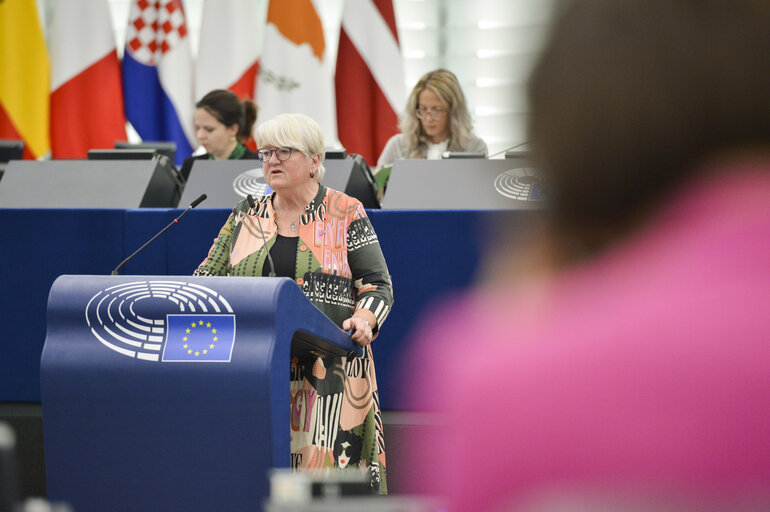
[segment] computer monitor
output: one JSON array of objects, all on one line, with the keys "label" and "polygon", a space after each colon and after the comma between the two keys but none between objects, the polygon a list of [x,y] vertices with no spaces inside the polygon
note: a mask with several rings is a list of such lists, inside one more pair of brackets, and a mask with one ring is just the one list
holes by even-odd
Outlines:
[{"label": "computer monitor", "polygon": [[155,159],[137,160],[76,160],[72,159],[50,160],[14,160],[9,163],[0,182],[0,206],[12,208],[175,208],[179,205],[180,193],[179,184],[165,156],[157,155]]},{"label": "computer monitor", "polygon": [[[209,196],[202,208],[230,208],[249,194],[256,196],[271,192],[265,180],[261,162],[257,160],[213,160],[203,159],[194,161],[191,172],[180,201],[182,205],[188,204],[203,193]],[[352,155],[345,159],[336,159],[324,161],[326,171],[322,184],[335,190],[342,191],[360,200],[366,208],[380,208],[376,195],[376,187],[369,168],[359,155]]]},{"label": "computer monitor", "polygon": [[531,156],[529,151],[525,150],[509,150],[505,152],[505,159],[515,159],[519,160],[524,159],[529,159]]},{"label": "computer monitor", "polygon": [[175,162],[175,155],[177,147],[175,142],[156,141],[158,142],[143,142],[139,143],[121,142],[116,142],[114,146],[117,149],[152,149],[168,157],[171,162]]},{"label": "computer monitor", "polygon": [[445,151],[442,155],[442,159],[483,159],[487,157],[486,153],[480,152],[455,152]]},{"label": "computer monitor", "polygon": [[532,168],[525,160],[495,159],[470,160],[466,159],[432,160],[422,159],[405,159],[395,161],[390,173],[387,190],[382,201],[382,208],[390,210],[407,210],[411,209],[428,210],[484,210],[495,209],[505,210],[544,209],[547,204],[547,194],[545,190],[545,182],[538,169]]},{"label": "computer monitor", "polygon": [[362,156],[358,154],[350,154],[347,159],[353,161],[353,165],[344,192],[348,195],[361,201],[365,209],[380,209],[381,205],[377,195],[377,186],[371,170]]},{"label": "computer monitor", "polygon": [[[88,160],[155,160],[157,166],[164,173],[172,177],[175,183],[175,198],[170,200],[178,202],[185,186],[185,181],[181,176],[178,170],[173,164],[172,160],[168,158],[165,154],[160,153],[155,149],[93,149],[88,151]],[[151,203],[152,199],[153,194],[151,194]]]},{"label": "computer monitor", "polygon": [[156,150],[152,149],[92,149],[88,151],[87,158],[89,160],[150,160],[154,158],[156,154]]},{"label": "computer monitor", "polygon": [[24,142],[20,140],[0,139],[0,162],[8,162],[12,160],[19,160],[23,159]]},{"label": "computer monitor", "polygon": [[325,150],[325,159],[329,160],[334,159],[344,159],[347,157],[346,148],[328,147]]}]

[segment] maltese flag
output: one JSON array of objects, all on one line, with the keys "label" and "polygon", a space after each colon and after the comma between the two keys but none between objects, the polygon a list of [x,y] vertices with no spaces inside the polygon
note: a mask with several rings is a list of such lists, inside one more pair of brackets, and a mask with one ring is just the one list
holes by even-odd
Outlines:
[{"label": "maltese flag", "polygon": [[204,0],[203,12],[196,69],[196,89],[199,99],[209,92],[216,89],[230,89],[242,99],[254,97],[258,65],[258,59],[260,43],[259,36],[261,32],[254,28],[261,20],[257,10],[257,3],[253,0]]},{"label": "maltese flag", "polygon": [[337,118],[339,137],[347,152],[361,154],[370,165],[374,165],[389,138],[398,132],[398,113],[406,104],[406,93],[402,59],[400,52],[392,0],[348,0],[344,2],[335,77],[337,104]]},{"label": "maltese flag", "polygon": [[100,148],[112,148],[116,141],[125,141],[126,135],[123,99],[121,88],[120,67],[108,4],[105,0],[57,0],[51,32],[51,146],[53,158],[80,159],[86,158],[89,149]]},{"label": "maltese flag", "polygon": [[171,141],[177,144],[175,163],[180,166],[184,158],[192,153],[194,145],[193,116],[195,99],[192,57],[185,14],[180,0],[133,0],[131,6],[122,68],[123,74],[123,89],[126,116],[143,141]]},{"label": "maltese flag", "polygon": [[323,130],[326,146],[337,145],[337,133],[334,96],[331,71],[325,59],[325,44],[322,23],[312,0],[271,0],[268,5],[267,20],[256,93],[259,120],[264,122],[282,113],[301,113],[314,119]]},{"label": "maltese flag", "polygon": [[[196,65],[196,92],[199,99],[209,92],[216,89],[229,89],[241,99],[254,99],[256,83],[259,66],[260,31],[254,29],[263,22],[257,10],[257,3],[253,0],[204,0],[203,12]],[[257,149],[254,141],[251,137],[245,144],[253,150]]]}]

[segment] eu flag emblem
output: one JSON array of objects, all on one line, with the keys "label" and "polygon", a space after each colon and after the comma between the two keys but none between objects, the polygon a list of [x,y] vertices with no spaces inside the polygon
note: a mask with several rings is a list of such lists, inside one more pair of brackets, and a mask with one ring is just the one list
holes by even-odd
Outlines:
[{"label": "eu flag emblem", "polygon": [[170,314],[166,318],[166,338],[162,358],[162,362],[230,362],[235,336],[235,316],[230,314],[218,315]]}]

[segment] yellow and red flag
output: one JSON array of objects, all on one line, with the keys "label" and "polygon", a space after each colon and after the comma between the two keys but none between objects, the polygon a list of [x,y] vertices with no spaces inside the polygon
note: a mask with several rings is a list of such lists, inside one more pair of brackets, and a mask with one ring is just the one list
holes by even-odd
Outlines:
[{"label": "yellow and red flag", "polygon": [[50,151],[49,126],[49,99],[50,75],[48,54],[36,0],[0,1],[0,138],[24,140],[25,146],[25,158],[40,158]]}]

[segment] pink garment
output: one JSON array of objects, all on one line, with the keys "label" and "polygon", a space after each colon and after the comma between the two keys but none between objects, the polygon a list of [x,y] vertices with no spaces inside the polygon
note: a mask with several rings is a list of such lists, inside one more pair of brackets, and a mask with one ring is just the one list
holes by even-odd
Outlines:
[{"label": "pink garment", "polygon": [[434,362],[413,385],[418,406],[438,410],[449,426],[439,430],[424,444],[411,448],[425,478],[415,490],[449,496],[451,510],[532,510],[524,505],[578,493],[639,493],[647,498],[684,495],[713,505],[720,496],[730,500],[770,489],[770,164],[714,174],[676,196],[640,232],[591,261],[560,274],[538,289],[484,289],[439,311],[419,334],[418,360]]}]

